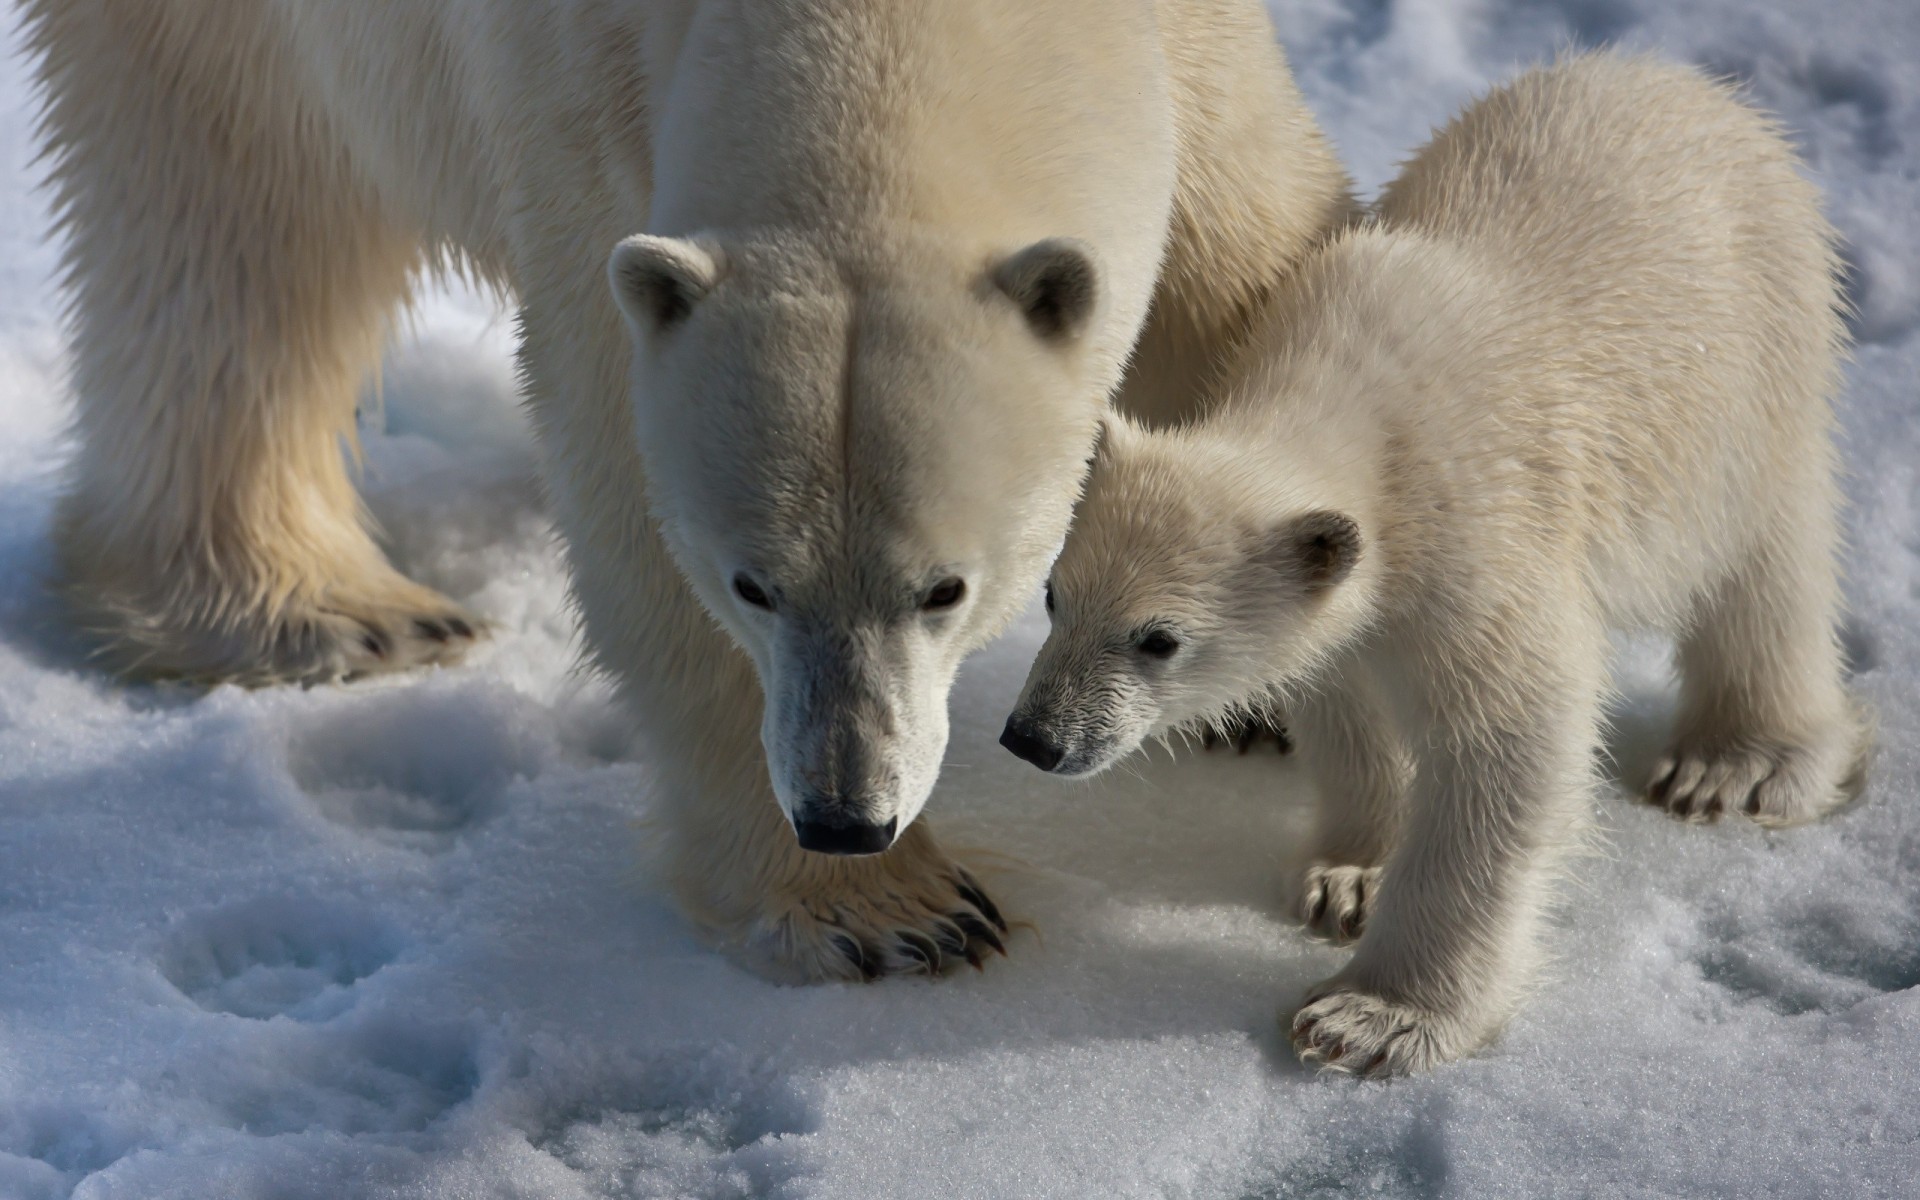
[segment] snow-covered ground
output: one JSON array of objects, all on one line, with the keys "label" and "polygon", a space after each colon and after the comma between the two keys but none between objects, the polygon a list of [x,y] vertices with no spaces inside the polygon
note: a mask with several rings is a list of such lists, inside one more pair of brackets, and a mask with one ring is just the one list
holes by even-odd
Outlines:
[{"label": "snow-covered ground", "polygon": [[[1221,1196],[1870,1196],[1920,1193],[1920,212],[1920,8],[1904,0],[1276,0],[1276,19],[1307,92],[1367,187],[1474,90],[1563,46],[1621,40],[1735,72],[1794,129],[1850,241],[1861,344],[1846,394],[1856,686],[1881,709],[1882,746],[1868,800],[1817,828],[1770,835],[1741,822],[1686,829],[1612,791],[1597,806],[1606,838],[1568,891],[1554,971],[1503,1039],[1471,1061],[1391,1085],[1310,1076],[1292,1061],[1273,1017],[1340,957],[1305,940],[1280,906],[1296,857],[1304,782],[1278,757],[1158,760],[1083,787],[1050,781],[992,741],[1043,627],[1038,613],[970,665],[956,693],[951,756],[930,813],[950,839],[999,851],[996,894],[1039,927],[981,973],[930,982],[789,989],[758,982],[704,949],[636,864],[650,781],[602,692],[573,676],[561,567],[539,514],[508,364],[511,323],[479,296],[435,295],[386,369],[365,485],[404,566],[499,622],[502,634],[466,667],[366,686],[253,692],[122,688],[86,669],[42,593],[65,394],[44,210],[32,189],[29,91],[17,57],[0,69],[0,1197]],[[1626,646],[1614,754],[1624,779],[1643,774],[1671,706],[1660,651]]]}]

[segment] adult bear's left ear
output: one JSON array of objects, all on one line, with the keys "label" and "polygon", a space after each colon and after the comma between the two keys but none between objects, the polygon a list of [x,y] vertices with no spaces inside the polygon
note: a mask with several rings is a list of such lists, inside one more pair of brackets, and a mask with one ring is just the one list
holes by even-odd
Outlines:
[{"label": "adult bear's left ear", "polygon": [[1049,238],[1033,244],[1007,257],[992,270],[992,283],[1019,307],[1030,328],[1044,341],[1063,342],[1076,338],[1090,322],[1100,302],[1100,283],[1091,248],[1073,238]]},{"label": "adult bear's left ear", "polygon": [[665,329],[684,321],[717,283],[721,274],[721,261],[716,251],[693,239],[635,235],[620,242],[613,251],[608,264],[609,279],[614,296],[629,320],[638,327],[650,330]]}]

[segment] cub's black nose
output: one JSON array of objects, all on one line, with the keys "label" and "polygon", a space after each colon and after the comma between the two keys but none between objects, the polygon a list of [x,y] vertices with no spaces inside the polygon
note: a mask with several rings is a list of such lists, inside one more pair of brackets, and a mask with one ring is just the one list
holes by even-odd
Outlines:
[{"label": "cub's black nose", "polygon": [[886,850],[894,841],[898,826],[897,816],[880,825],[856,821],[847,822],[813,819],[795,819],[794,828],[799,844],[805,850],[832,855],[872,855]]},{"label": "cub's black nose", "polygon": [[1038,733],[1033,726],[1014,717],[1010,717],[999,740],[1002,745],[1014,754],[1045,771],[1053,771],[1064,757],[1064,751],[1060,746]]}]

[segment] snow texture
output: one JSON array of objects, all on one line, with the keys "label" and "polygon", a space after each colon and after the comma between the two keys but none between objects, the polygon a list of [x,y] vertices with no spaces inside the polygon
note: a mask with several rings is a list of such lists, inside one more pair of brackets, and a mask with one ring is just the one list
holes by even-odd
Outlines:
[{"label": "snow texture", "polygon": [[[1275,17],[1307,93],[1367,187],[1476,90],[1567,45],[1651,47],[1738,76],[1793,129],[1848,241],[1860,346],[1845,395],[1854,685],[1879,707],[1883,738],[1867,799],[1818,827],[1770,834],[1742,822],[1686,828],[1612,790],[1596,800],[1603,837],[1565,894],[1552,971],[1502,1040],[1470,1061],[1390,1085],[1311,1076],[1292,1061],[1274,1017],[1340,961],[1287,918],[1308,785],[1277,754],[1160,756],[1085,786],[1045,778],[993,744],[1044,625],[1039,611],[969,665],[955,694],[951,755],[929,813],[950,840],[997,851],[996,895],[1037,927],[984,972],[931,982],[791,989],[760,983],[705,949],[638,865],[651,777],[603,690],[576,674],[561,562],[539,511],[527,434],[512,393],[511,323],[487,297],[438,291],[425,299],[368,400],[366,489],[402,567],[499,622],[500,636],[467,666],[368,685],[254,692],[119,686],[89,669],[43,593],[67,391],[24,62],[0,60],[0,965],[0,1198],[1034,1196],[1912,1196],[1920,1162],[1920,317],[1920,8],[1900,0],[1283,0]],[[1663,647],[1623,643],[1612,760],[1619,779],[1642,779],[1672,710]]]}]

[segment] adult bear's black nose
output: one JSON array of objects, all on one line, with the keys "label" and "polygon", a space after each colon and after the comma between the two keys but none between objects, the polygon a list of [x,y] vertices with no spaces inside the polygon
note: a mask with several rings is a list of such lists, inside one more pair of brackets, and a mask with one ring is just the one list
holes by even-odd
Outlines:
[{"label": "adult bear's black nose", "polygon": [[1016,716],[1009,718],[999,740],[1002,745],[1014,754],[1045,771],[1051,772],[1057,767],[1064,756],[1063,748],[1042,734],[1030,723]]},{"label": "adult bear's black nose", "polygon": [[793,823],[798,842],[803,849],[819,853],[838,855],[871,855],[885,851],[894,842],[899,819],[895,817],[880,825],[854,820],[797,818]]}]

